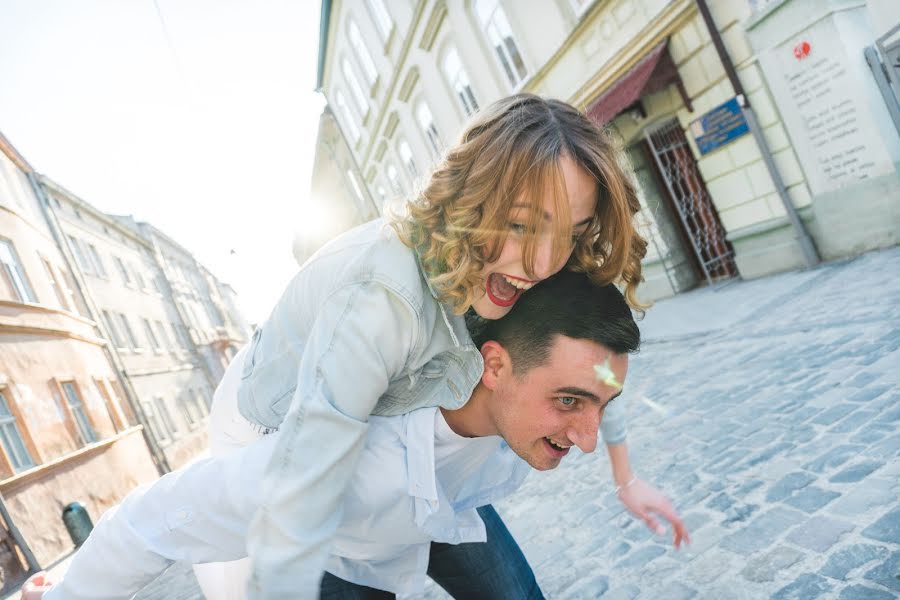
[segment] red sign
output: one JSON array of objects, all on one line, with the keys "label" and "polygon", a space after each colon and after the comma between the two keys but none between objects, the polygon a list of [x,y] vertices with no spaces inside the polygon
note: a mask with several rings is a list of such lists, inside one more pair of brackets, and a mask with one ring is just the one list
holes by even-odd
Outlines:
[{"label": "red sign", "polygon": [[794,56],[799,60],[803,60],[811,53],[811,48],[810,43],[804,40],[799,43],[794,47],[793,52]]}]

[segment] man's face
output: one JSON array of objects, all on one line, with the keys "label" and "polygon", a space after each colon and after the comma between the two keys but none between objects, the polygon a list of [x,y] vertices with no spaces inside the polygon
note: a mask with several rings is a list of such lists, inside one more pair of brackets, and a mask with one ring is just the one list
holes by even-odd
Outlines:
[{"label": "man's face", "polygon": [[592,452],[596,446],[600,422],[607,403],[621,392],[628,366],[628,354],[616,354],[604,347],[590,341],[574,339],[559,335],[555,339],[546,362],[518,376],[508,369],[497,377],[490,409],[492,419],[497,430],[514,452],[537,470],[555,469],[573,444],[585,453]]}]

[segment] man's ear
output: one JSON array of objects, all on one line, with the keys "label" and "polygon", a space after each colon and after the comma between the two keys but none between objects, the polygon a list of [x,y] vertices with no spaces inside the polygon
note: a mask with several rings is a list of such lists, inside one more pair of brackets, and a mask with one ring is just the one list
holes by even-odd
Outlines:
[{"label": "man's ear", "polygon": [[482,384],[487,388],[491,390],[495,389],[500,381],[504,378],[510,376],[512,372],[512,366],[510,356],[504,347],[498,342],[491,340],[484,343],[481,347],[481,352],[484,363],[484,369],[482,377]]}]

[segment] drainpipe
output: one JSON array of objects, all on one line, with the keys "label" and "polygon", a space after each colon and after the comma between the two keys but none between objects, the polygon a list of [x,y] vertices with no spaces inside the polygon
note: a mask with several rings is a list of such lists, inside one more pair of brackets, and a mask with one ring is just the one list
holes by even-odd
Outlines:
[{"label": "drainpipe", "polygon": [[795,234],[795,238],[800,245],[807,267],[810,268],[818,264],[821,260],[814,244],[804,224],[800,218],[788,194],[787,189],[776,166],[770,149],[764,137],[754,111],[744,90],[710,13],[706,0],[696,0],[697,7],[702,16],[715,48],[740,105],[744,117],[761,153],[768,172],[771,177]]},{"label": "drainpipe", "polygon": [[[38,199],[44,216],[49,226],[54,239],[72,275],[78,292],[85,302],[90,317],[107,340],[113,339],[106,329],[106,325],[100,317],[100,313],[87,290],[87,286],[83,283],[80,271],[76,267],[55,212],[51,208],[46,192],[34,173],[26,174]],[[109,361],[114,367],[118,381],[126,396],[126,400],[140,423],[145,441],[158,472],[161,476],[172,470],[150,429],[145,415],[129,379],[125,374],[125,367],[117,353],[110,349],[110,343],[105,343],[103,349]]]}]

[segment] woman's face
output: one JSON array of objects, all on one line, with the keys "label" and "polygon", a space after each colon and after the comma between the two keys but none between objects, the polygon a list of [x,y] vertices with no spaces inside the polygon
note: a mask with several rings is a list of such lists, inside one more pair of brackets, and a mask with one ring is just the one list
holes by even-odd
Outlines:
[{"label": "woman's face", "polygon": [[[523,200],[515,203],[510,211],[507,224],[509,231],[498,259],[484,266],[482,273],[485,290],[473,302],[473,308],[483,318],[498,319],[507,314],[521,294],[538,282],[558,272],[568,260],[574,245],[570,244],[569,252],[558,262],[553,261],[553,241],[550,234],[543,235],[536,241],[537,247],[534,264],[534,274],[537,280],[526,276],[523,257],[525,231],[527,226],[529,211],[529,204]],[[560,160],[561,171],[564,178],[573,234],[576,237],[584,232],[595,214],[598,191],[596,181],[589,173],[565,154]],[[552,195],[548,189],[543,202],[544,218],[548,223],[552,221],[555,209]]]}]

